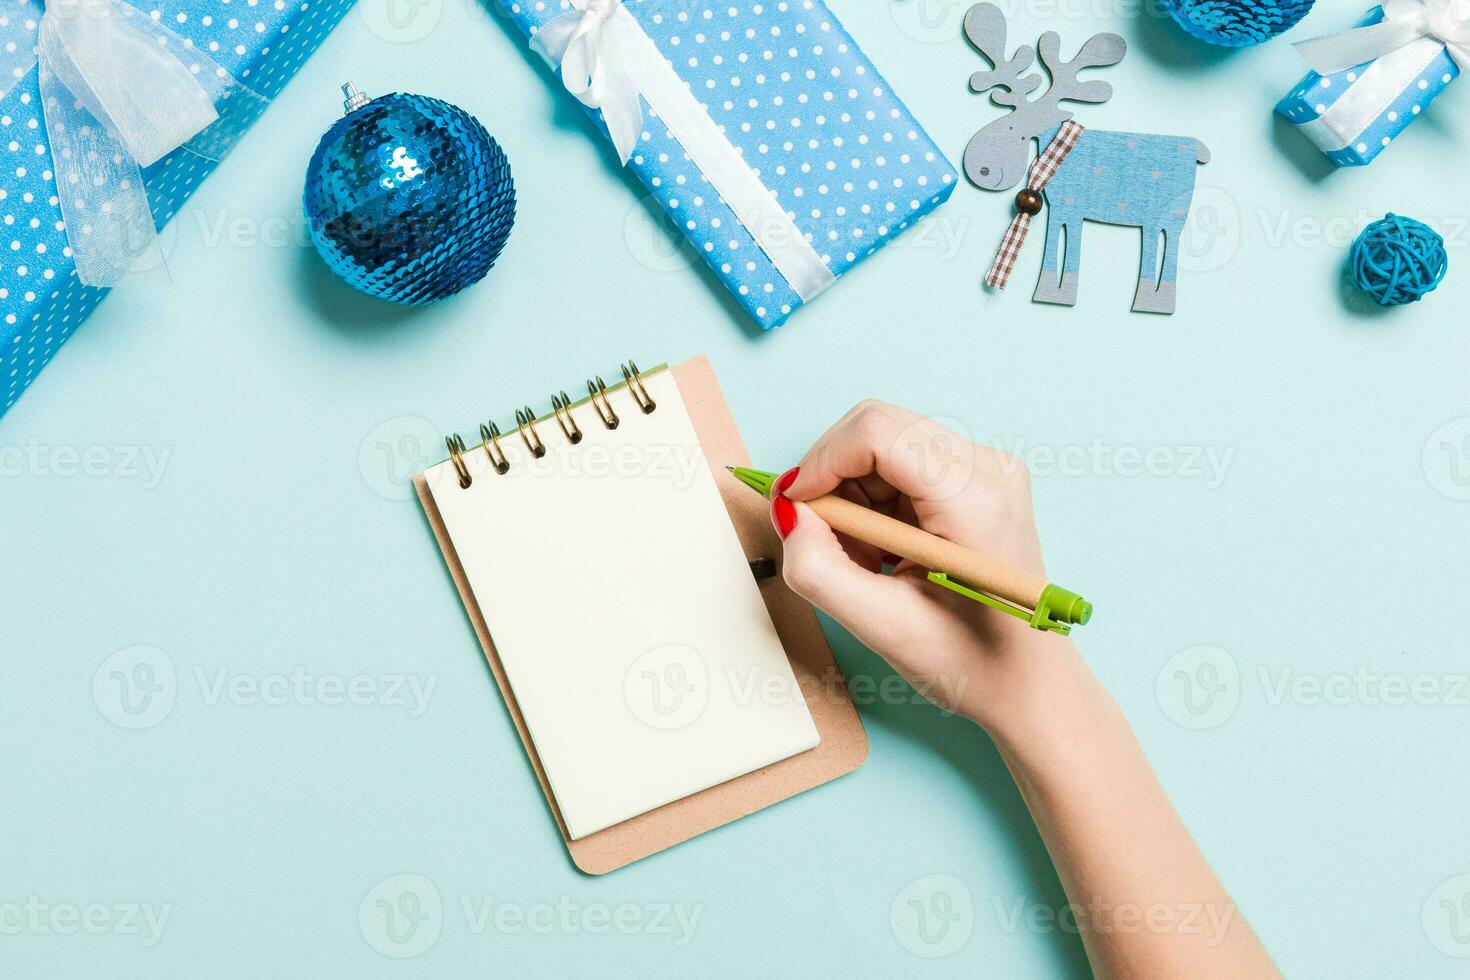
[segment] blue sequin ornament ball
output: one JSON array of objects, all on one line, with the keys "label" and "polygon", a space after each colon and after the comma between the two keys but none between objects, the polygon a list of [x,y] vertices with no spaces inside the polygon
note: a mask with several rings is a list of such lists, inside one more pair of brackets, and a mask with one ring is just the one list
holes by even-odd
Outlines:
[{"label": "blue sequin ornament ball", "polygon": [[348,284],[364,293],[398,303],[420,305],[446,298],[484,278],[498,257],[514,224],[515,198],[509,163],[500,147],[473,116],[452,104],[419,95],[396,93],[369,101],[350,84],[343,86],[346,114],[322,138],[307,167],[303,202],[311,238],[326,264]]},{"label": "blue sequin ornament ball", "polygon": [[1304,17],[1313,5],[1313,0],[1164,0],[1164,5],[1179,24],[1192,35],[1211,44],[1234,47],[1259,44],[1289,29]]}]

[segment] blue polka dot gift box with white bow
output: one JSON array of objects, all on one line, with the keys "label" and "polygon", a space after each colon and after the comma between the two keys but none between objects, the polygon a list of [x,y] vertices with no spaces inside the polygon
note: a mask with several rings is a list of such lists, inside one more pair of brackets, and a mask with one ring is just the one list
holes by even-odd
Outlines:
[{"label": "blue polka dot gift box with white bow", "polygon": [[799,307],[949,198],[956,180],[954,168],[821,0],[501,0],[501,7],[570,91],[604,126],[616,160],[628,166],[751,317],[766,329],[780,325]]},{"label": "blue polka dot gift box with white bow", "polygon": [[53,0],[0,0],[0,416],[9,408],[114,284],[163,265],[158,233],[352,5],[350,0]]},{"label": "blue polka dot gift box with white bow", "polygon": [[1470,4],[1462,0],[1389,0],[1383,6],[1373,8],[1354,28],[1296,43],[1295,47],[1313,69],[1276,107],[1277,112],[1292,122],[1337,166],[1365,166],[1394,141],[1470,63]]}]

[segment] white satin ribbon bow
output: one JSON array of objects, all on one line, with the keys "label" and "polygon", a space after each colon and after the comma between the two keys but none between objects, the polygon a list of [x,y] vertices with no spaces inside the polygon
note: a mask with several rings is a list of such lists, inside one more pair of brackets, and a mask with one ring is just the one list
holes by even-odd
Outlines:
[{"label": "white satin ribbon bow", "polygon": [[1385,0],[1382,5],[1385,15],[1380,22],[1295,43],[1294,46],[1317,74],[1327,75],[1369,62],[1421,39],[1429,38],[1445,46],[1450,56],[1462,71],[1470,70],[1470,3],[1465,0]]},{"label": "white satin ribbon bow", "polygon": [[833,282],[834,276],[790,216],[745,160],[620,0],[570,0],[573,9],[547,22],[530,42],[553,66],[559,66],[564,86],[586,106],[599,109],[621,164],[630,160],[644,130],[643,101],[674,137],[788,283],[805,302]]},{"label": "white satin ribbon bow", "polygon": [[79,281],[90,286],[114,286],[128,274],[161,265],[163,259],[140,170],[181,148],[215,161],[228,152],[266,102],[185,39],[122,0],[49,0],[36,30],[33,64],[38,62],[43,111],[61,210]]},{"label": "white satin ribbon bow", "polygon": [[617,0],[573,0],[576,9],[545,24],[533,39],[533,44],[551,64],[559,66],[565,87],[586,106],[600,109],[621,163],[628,162],[642,130],[643,121],[638,82],[629,72],[622,54],[638,42],[634,32],[642,35],[643,31]]}]

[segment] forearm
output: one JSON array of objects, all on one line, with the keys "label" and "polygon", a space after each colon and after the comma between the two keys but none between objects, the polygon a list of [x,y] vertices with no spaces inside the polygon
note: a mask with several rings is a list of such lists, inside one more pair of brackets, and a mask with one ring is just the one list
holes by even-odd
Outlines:
[{"label": "forearm", "polygon": [[991,732],[1021,791],[1057,868],[1095,973],[1102,978],[1269,977],[1278,975],[1267,954],[1211,870],[1162,789],[1121,711],[1087,668],[1070,642],[1047,645],[1045,665],[1011,714],[991,719]]},{"label": "forearm", "polygon": [[1092,676],[1070,640],[1044,633],[925,581],[925,569],[903,561],[892,575],[875,574],[882,555],[870,545],[840,539],[806,502],[834,492],[914,524],[1007,565],[1045,577],[1024,463],[964,439],[906,410],[867,401],[855,407],[807,452],[800,465],[777,480],[771,521],[785,543],[783,573],[788,586],[836,618],[942,707],[966,715],[991,733],[1019,786],[1058,870],[1076,918],[1095,972],[1106,980],[1120,978],[1276,977],[1269,959],[1213,874],[1165,796],[1117,706]]}]

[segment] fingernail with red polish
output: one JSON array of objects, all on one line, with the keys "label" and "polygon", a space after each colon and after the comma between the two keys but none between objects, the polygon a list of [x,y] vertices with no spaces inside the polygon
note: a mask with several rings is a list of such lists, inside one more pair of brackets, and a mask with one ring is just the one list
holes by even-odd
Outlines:
[{"label": "fingernail with red polish", "polygon": [[774,484],[774,492],[778,495],[783,494],[793,485],[797,478],[799,473],[799,467],[793,467],[781,475]]},{"label": "fingernail with red polish", "polygon": [[783,496],[776,496],[771,503],[771,519],[782,540],[786,539],[794,528],[797,521],[797,515],[793,503],[787,498]]}]

